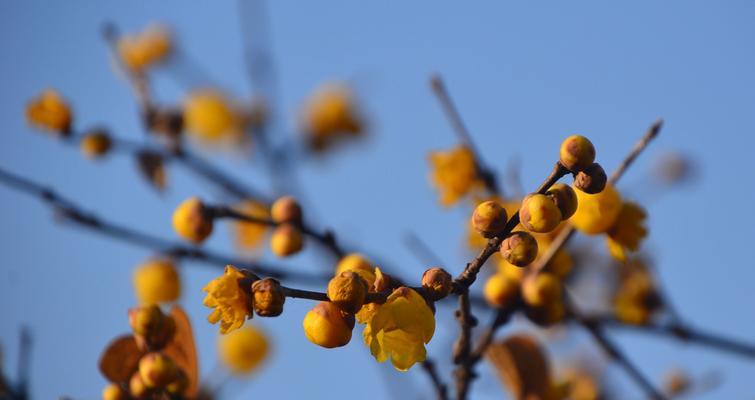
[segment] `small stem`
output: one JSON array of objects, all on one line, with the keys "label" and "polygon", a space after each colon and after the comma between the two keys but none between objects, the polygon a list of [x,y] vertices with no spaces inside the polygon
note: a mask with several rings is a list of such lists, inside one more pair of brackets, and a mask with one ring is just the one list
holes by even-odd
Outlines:
[{"label": "small stem", "polygon": [[442,380],[436,369],[434,361],[426,357],[426,360],[421,363],[421,366],[426,373],[430,379],[432,384],[435,391],[436,397],[437,400],[448,400],[447,386]]}]

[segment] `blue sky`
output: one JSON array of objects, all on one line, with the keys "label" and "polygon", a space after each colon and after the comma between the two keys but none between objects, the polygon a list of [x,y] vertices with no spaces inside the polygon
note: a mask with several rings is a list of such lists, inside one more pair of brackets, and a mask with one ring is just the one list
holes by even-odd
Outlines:
[{"label": "blue sky", "polygon": [[[646,245],[674,302],[693,324],[745,340],[755,339],[755,320],[751,292],[755,265],[745,252],[755,234],[755,187],[750,176],[755,148],[755,55],[752,51],[755,9],[751,2],[641,1],[619,5],[602,2],[476,2],[472,3],[319,1],[269,3],[271,37],[280,83],[280,98],[285,127],[293,128],[299,104],[315,86],[332,78],[354,82],[371,122],[370,139],[327,158],[302,162],[298,174],[310,214],[348,239],[348,243],[382,256],[406,275],[420,277],[423,267],[402,244],[402,235],[409,230],[421,235],[455,273],[467,258],[460,244],[467,209],[441,210],[427,179],[426,152],[453,145],[455,139],[426,83],[430,72],[442,73],[488,164],[502,171],[514,159],[520,159],[524,186],[533,189],[550,169],[562,138],[577,131],[593,139],[600,162],[610,171],[652,121],[661,116],[667,122],[661,135],[619,186],[648,205],[651,236]],[[147,188],[135,173],[131,159],[114,156],[98,164],[26,127],[22,112],[27,99],[46,87],[56,87],[70,99],[83,126],[105,123],[122,138],[141,139],[142,133],[129,89],[113,74],[99,30],[102,22],[113,21],[124,31],[136,31],[156,20],[173,26],[184,51],[205,70],[214,83],[239,96],[248,96],[237,2],[134,1],[125,3],[24,1],[0,4],[1,98],[0,166],[53,186],[98,214],[171,239],[170,212],[182,199],[198,193],[211,198],[214,191],[179,168],[171,168],[171,187],[162,196]],[[127,330],[126,311],[134,302],[130,281],[132,268],[152,253],[54,223],[48,210],[37,201],[0,187],[0,252],[0,302],[4,310],[0,333],[6,364],[15,365],[19,326],[26,325],[33,329],[32,393],[35,398],[96,398],[105,382],[96,369],[97,356],[109,339]],[[299,323],[311,303],[290,300],[283,318],[257,320],[275,339],[273,357],[251,381],[229,386],[228,399],[279,392],[282,397],[344,397],[358,393],[379,397],[399,396],[390,388],[402,388],[401,397],[428,398],[426,377],[416,370],[403,375],[374,362],[357,335],[348,347],[326,352],[305,340]],[[632,359],[657,381],[667,368],[682,365],[698,376],[714,370],[723,373],[724,385],[703,398],[744,398],[752,395],[755,364],[742,358],[646,336],[615,331],[614,336]],[[205,323],[200,289],[218,270],[187,262],[182,302],[194,321],[203,372],[213,369],[217,328]],[[702,173],[697,184],[660,196],[642,189],[654,158],[671,149],[694,157]],[[259,163],[218,155],[217,164],[239,178],[263,188],[269,183]],[[439,309],[440,329],[429,352],[444,361],[455,330],[448,309]],[[156,73],[158,99],[179,102],[185,90],[165,71]],[[497,398],[499,385],[486,367],[473,392],[475,398]],[[607,368],[606,375],[622,389],[622,398],[638,398],[639,393],[616,366]],[[320,261],[305,253],[284,263],[316,272]],[[206,246],[231,251],[228,233],[221,228]]]}]

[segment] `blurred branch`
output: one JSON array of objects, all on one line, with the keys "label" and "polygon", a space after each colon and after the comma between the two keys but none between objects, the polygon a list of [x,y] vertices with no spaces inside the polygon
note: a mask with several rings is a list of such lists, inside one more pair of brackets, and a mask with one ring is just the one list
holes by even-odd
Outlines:
[{"label": "blurred branch", "polygon": [[427,359],[421,363],[421,366],[426,373],[430,379],[433,385],[436,395],[436,400],[448,400],[447,385],[443,382],[438,373],[436,369],[435,362],[429,359]]},{"label": "blurred branch", "polygon": [[420,236],[413,232],[406,232],[403,236],[403,241],[405,245],[420,262],[425,265],[442,266],[443,264],[440,259],[440,258],[424,241]]}]

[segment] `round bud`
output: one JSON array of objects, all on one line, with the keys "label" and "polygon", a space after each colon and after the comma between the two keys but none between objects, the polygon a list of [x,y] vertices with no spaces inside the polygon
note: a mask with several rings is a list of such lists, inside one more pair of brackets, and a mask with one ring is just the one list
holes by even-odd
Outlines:
[{"label": "round bud", "polygon": [[538,245],[536,239],[529,233],[521,231],[517,231],[508,236],[501,244],[500,248],[500,252],[504,259],[510,263],[518,267],[524,267],[532,263],[537,256],[538,252]]},{"label": "round bud", "polygon": [[202,242],[212,233],[213,227],[213,221],[212,217],[201,200],[197,197],[193,197],[186,200],[178,206],[174,212],[172,220],[174,229],[179,236],[193,243],[198,244]]},{"label": "round bud", "polygon": [[603,168],[598,163],[594,163],[582,171],[581,171],[575,176],[574,185],[577,189],[589,194],[596,194],[602,192],[606,185],[607,181],[607,177]]},{"label": "round bud", "polygon": [[301,231],[295,227],[289,224],[282,224],[275,228],[271,237],[270,243],[271,249],[275,255],[282,257],[286,257],[294,254],[300,251],[303,246],[303,237]]},{"label": "round bud", "polygon": [[178,377],[179,369],[172,359],[165,355],[159,352],[153,352],[145,355],[139,360],[139,375],[146,386],[150,388],[164,388]]},{"label": "round bud", "polygon": [[102,400],[128,400],[130,395],[126,392],[118,385],[114,383],[110,383],[103,389],[102,394]]},{"label": "round bud", "polygon": [[578,204],[577,195],[571,187],[562,183],[555,183],[546,193],[553,201],[561,212],[562,219],[565,220],[571,217],[576,211]]},{"label": "round bud", "polygon": [[103,156],[111,149],[112,142],[107,132],[103,129],[95,129],[86,134],[80,141],[80,148],[85,157],[93,159]]},{"label": "round bud", "polygon": [[331,302],[343,311],[350,314],[356,313],[364,304],[368,291],[368,284],[356,272],[350,271],[345,271],[331,279],[327,288],[327,295]]},{"label": "round bud", "polygon": [[426,270],[422,276],[422,287],[432,300],[435,301],[445,298],[449,295],[453,288],[453,280],[450,274],[442,268],[435,267]]},{"label": "round bud", "polygon": [[290,196],[285,196],[276,200],[271,207],[271,216],[273,221],[279,224],[284,223],[290,223],[297,224],[301,222],[302,218],[302,211],[300,205],[294,197]]},{"label": "round bud", "polygon": [[280,315],[282,312],[286,297],[280,284],[277,280],[270,278],[267,278],[253,282],[251,287],[253,292],[253,307],[258,316],[265,317],[272,317]]},{"label": "round bud", "polygon": [[508,218],[506,211],[502,205],[495,201],[490,200],[479,204],[475,209],[472,218],[472,223],[475,229],[483,236],[490,239],[503,231],[506,225]]},{"label": "round bud", "polygon": [[521,223],[528,231],[540,233],[546,233],[555,229],[563,219],[559,209],[551,198],[545,195],[539,194],[530,194],[523,199],[519,214]]},{"label": "round bud", "polygon": [[180,295],[181,289],[181,284],[179,275],[173,260],[166,258],[159,259],[152,259],[140,265],[134,270],[133,277],[133,285],[137,299],[143,304],[154,304],[176,301]]},{"label": "round bud", "polygon": [[307,338],[313,343],[326,348],[332,348],[344,346],[350,341],[355,321],[354,316],[349,314],[345,314],[334,304],[330,302],[320,302],[311,310],[306,315],[302,324]]},{"label": "round bud", "polygon": [[140,375],[139,371],[136,371],[131,377],[129,381],[129,392],[133,398],[138,399],[147,398],[150,393],[150,389],[143,380]]},{"label": "round bud", "polygon": [[547,273],[540,273],[526,278],[522,284],[522,290],[523,298],[528,305],[535,307],[542,307],[555,302],[560,302],[562,295],[562,284],[553,274]]},{"label": "round bud", "polygon": [[166,317],[157,305],[153,304],[141,307],[133,308],[128,311],[128,315],[129,323],[134,333],[141,335],[152,335],[161,328]]},{"label": "round bud", "polygon": [[573,135],[566,138],[562,143],[560,149],[560,164],[570,171],[576,173],[589,166],[594,162],[596,154],[594,146],[586,137],[579,135]]},{"label": "round bud", "polygon": [[360,275],[369,285],[373,285],[376,278],[376,274],[375,269],[369,261],[362,255],[358,253],[352,253],[341,258],[336,267],[335,275],[339,275],[341,272],[348,271],[353,271]]},{"label": "round bud", "polygon": [[497,273],[489,277],[484,287],[484,297],[487,303],[494,307],[510,307],[514,305],[518,298],[520,291],[520,286],[518,281],[502,273]]}]

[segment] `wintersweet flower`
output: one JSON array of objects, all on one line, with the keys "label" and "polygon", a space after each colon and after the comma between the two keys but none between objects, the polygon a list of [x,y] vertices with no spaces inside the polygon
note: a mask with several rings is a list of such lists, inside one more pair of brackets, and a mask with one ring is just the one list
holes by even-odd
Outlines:
[{"label": "wintersweet flower", "polygon": [[[373,302],[364,304],[360,310],[355,315],[356,321],[361,324],[367,324],[377,312],[380,306],[380,304]],[[374,267],[374,273],[372,273],[373,279],[368,292],[372,293],[385,290],[387,289],[382,286],[386,286],[389,282],[387,275],[383,274],[379,267]],[[359,274],[359,270],[355,270],[353,271]],[[364,280],[364,275],[360,274],[360,275]]]},{"label": "wintersweet flower", "polygon": [[148,27],[140,33],[133,35],[124,36],[120,38],[117,45],[118,55],[125,66],[132,72],[141,72],[165,60],[171,50],[172,46],[170,33],[164,26],[158,25],[153,25]]},{"label": "wintersweet flower", "polygon": [[35,126],[64,136],[70,134],[72,119],[72,113],[70,107],[56,90],[48,89],[43,92],[36,98],[26,105],[26,117],[30,124]]},{"label": "wintersweet flower", "polygon": [[184,103],[184,124],[188,133],[201,141],[209,143],[215,142],[232,137],[237,137],[242,131],[242,121],[229,100],[221,92],[211,89],[203,89],[191,93]]},{"label": "wintersweet flower", "polygon": [[637,250],[641,242],[647,235],[647,229],[644,224],[647,216],[643,208],[637,204],[632,202],[624,202],[620,212],[613,226],[607,233],[607,243],[610,254],[616,259],[620,261],[626,261],[628,252]]},{"label": "wintersweet flower", "polygon": [[601,193],[593,194],[588,194],[580,190],[575,190],[578,200],[577,210],[569,220],[574,226],[578,230],[584,233],[592,235],[607,232],[614,224],[622,208],[622,204],[621,197],[612,185],[608,184]]},{"label": "wintersweet flower", "polygon": [[207,293],[203,303],[207,307],[214,308],[213,312],[208,316],[208,321],[213,324],[220,322],[220,332],[224,334],[239,328],[242,326],[245,320],[253,317],[251,293],[243,288],[241,283],[245,276],[242,272],[230,265],[227,265],[223,275],[209,282],[202,290]]},{"label": "wintersweet flower", "polygon": [[432,168],[431,177],[432,184],[437,187],[440,194],[440,201],[442,205],[447,207],[453,205],[476,188],[482,187],[482,183],[478,177],[478,173],[474,155],[468,147],[462,145],[453,148],[447,151],[441,151],[431,152],[428,158]]},{"label": "wintersweet flower", "polygon": [[138,266],[135,270],[133,276],[133,281],[135,293],[138,300],[143,304],[155,304],[176,301],[180,295],[181,287],[178,272],[173,261],[168,259],[152,259]]},{"label": "wintersweet flower", "polygon": [[220,337],[218,343],[218,354],[221,361],[233,374],[247,374],[253,372],[262,363],[269,353],[269,346],[268,341],[263,332],[250,323],[242,328]]},{"label": "wintersweet flower", "polygon": [[390,358],[393,365],[397,370],[406,371],[417,362],[425,361],[426,351],[424,344],[429,343],[434,333],[435,327],[435,322],[433,314],[422,296],[413,290],[406,287],[401,287],[393,291],[384,304],[380,306],[375,314],[367,324],[363,332],[365,344],[369,347],[372,354],[378,362],[383,362]]},{"label": "wintersweet flower", "polygon": [[342,84],[328,83],[317,89],[305,105],[302,122],[303,128],[308,137],[309,143],[314,149],[319,150],[323,149],[332,143],[344,137],[359,135],[363,130],[363,122],[359,114],[350,89]]}]

